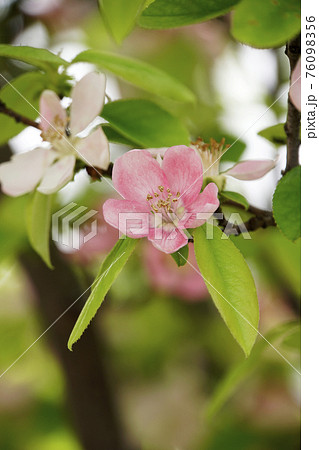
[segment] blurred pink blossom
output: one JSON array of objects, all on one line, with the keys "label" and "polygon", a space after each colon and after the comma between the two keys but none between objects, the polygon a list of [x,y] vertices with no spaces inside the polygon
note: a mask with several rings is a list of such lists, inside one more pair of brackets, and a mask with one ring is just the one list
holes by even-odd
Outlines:
[{"label": "blurred pink blossom", "polygon": [[189,244],[189,261],[191,265],[187,263],[182,267],[178,267],[172,257],[163,253],[147,243],[144,248],[143,252],[145,269],[149,276],[151,284],[156,290],[191,301],[203,300],[209,295],[205,284],[200,274],[194,270],[193,266],[199,271],[196,261],[193,244]]}]

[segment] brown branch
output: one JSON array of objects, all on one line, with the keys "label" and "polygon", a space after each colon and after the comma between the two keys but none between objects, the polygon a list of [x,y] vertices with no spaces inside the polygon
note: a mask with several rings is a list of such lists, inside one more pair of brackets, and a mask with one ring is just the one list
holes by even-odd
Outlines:
[{"label": "brown branch", "polygon": [[99,180],[103,177],[101,176],[106,176],[112,178],[113,164],[114,163],[110,162],[108,168],[105,170],[100,168],[96,168],[92,166],[87,166],[85,167],[88,174],[94,181]]},{"label": "brown branch", "polygon": [[[253,206],[249,206],[247,210],[243,206],[232,201],[228,201],[223,203],[224,204],[235,206],[239,208],[247,211],[255,215],[244,223],[240,224],[234,224],[229,222],[224,216],[220,219],[217,215],[216,220],[218,221],[218,225],[221,229],[226,235],[239,235],[245,232],[250,232],[255,231],[260,228],[265,228],[273,226],[277,226],[276,225],[272,212],[260,209]],[[215,213],[222,213],[220,206]],[[192,237],[187,241],[194,242]]]},{"label": "brown branch", "polygon": [[[291,101],[288,94],[288,104],[287,119],[285,125],[285,130],[287,137],[287,160],[286,167],[283,173],[284,174],[293,168],[299,166],[299,149],[301,141],[300,140],[300,128],[301,114],[294,105]],[[301,51],[301,39],[300,35],[295,38],[287,43],[285,53],[289,59],[290,67],[290,75],[297,64]]]},{"label": "brown branch", "polygon": [[32,120],[17,113],[11,109],[6,107],[5,103],[0,100],[0,113],[4,114],[12,118],[18,123],[22,123],[28,126],[31,126],[38,129],[40,128],[40,124]]},{"label": "brown branch", "polygon": [[[255,215],[245,222],[241,224],[235,224],[229,223],[225,217],[218,220],[219,225],[226,235],[237,235],[241,234],[246,231],[250,232],[255,231],[260,228],[265,228],[276,225],[272,212],[259,209],[250,205],[247,211]],[[220,208],[217,212],[221,212]],[[234,201],[230,203],[235,204]],[[236,204],[239,208],[241,206]]]}]

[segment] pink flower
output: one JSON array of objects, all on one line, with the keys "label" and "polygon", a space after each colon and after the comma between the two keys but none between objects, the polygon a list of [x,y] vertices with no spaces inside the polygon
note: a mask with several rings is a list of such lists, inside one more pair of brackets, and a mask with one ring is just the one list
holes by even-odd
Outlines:
[{"label": "pink flower", "polygon": [[291,78],[291,85],[289,93],[290,98],[295,107],[300,111],[301,111],[301,60],[300,57],[292,73]]},{"label": "pink flower", "polygon": [[189,255],[188,259],[193,266],[186,263],[183,267],[178,267],[171,257],[162,253],[152,246],[147,244],[144,249],[143,255],[144,255],[145,268],[149,276],[151,284],[155,289],[165,293],[177,296],[190,301],[198,301],[207,298],[208,292],[205,284],[200,274],[194,270],[192,266],[197,268],[197,265],[193,245],[189,243]]},{"label": "pink flower", "polygon": [[163,158],[162,165],[146,150],[131,150],[116,160],[113,169],[113,182],[115,188],[123,198],[122,200],[110,199],[104,203],[103,211],[106,222],[118,229],[124,234],[134,238],[147,237],[155,247],[166,253],[173,253],[187,244],[188,240],[186,229],[201,226],[214,213],[219,204],[217,196],[218,189],[214,183],[209,183],[201,194],[203,175],[202,163],[196,151],[188,147],[182,145],[168,148]]},{"label": "pink flower", "polygon": [[[198,153],[201,159],[203,167],[203,177],[211,180],[215,182],[220,190],[224,189],[226,178],[227,175],[240,180],[255,180],[261,178],[276,166],[277,160],[253,160],[241,161],[237,163],[232,167],[224,172],[220,172],[220,161],[223,154],[228,150],[229,146],[224,146],[224,139],[219,143],[212,138],[209,145],[205,143],[199,138],[192,146]],[[164,155],[166,150],[165,148],[149,149],[149,150],[153,156],[160,162]]]},{"label": "pink flower", "polygon": [[42,131],[41,135],[43,139],[51,144],[49,148],[38,148],[22,154],[14,155],[10,161],[0,165],[0,178],[3,192],[12,196],[18,196],[30,192],[36,189],[45,194],[50,194],[57,191],[73,178],[76,159],[81,160],[87,164],[102,169],[107,169],[109,162],[109,153],[108,142],[101,128],[97,128],[86,137],[82,138],[76,136],[82,131],[96,118],[104,105],[106,80],[104,75],[92,72],[81,79],[74,87],[71,94],[72,102],[69,116],[62,106],[59,98],[55,92],[47,90],[42,93],[40,99],[40,114],[41,118],[40,125]]}]

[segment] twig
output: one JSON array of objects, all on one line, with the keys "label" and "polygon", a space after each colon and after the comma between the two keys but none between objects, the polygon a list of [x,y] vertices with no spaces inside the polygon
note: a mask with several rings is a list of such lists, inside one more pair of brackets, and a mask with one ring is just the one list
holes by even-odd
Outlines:
[{"label": "twig", "polygon": [[11,109],[6,107],[5,103],[0,100],[0,113],[1,113],[13,118],[17,123],[22,123],[28,126],[31,126],[38,129],[40,128],[40,124],[32,120],[17,113]]},{"label": "twig", "polygon": [[[265,228],[273,226],[277,226],[276,225],[272,212],[260,209],[253,206],[250,206],[245,210],[255,215],[244,223],[238,224],[234,224],[229,222],[225,217],[221,218],[216,217],[217,222],[218,220],[218,225],[221,229],[226,235],[239,235],[247,231],[248,232],[255,231],[260,228]],[[224,204],[232,205],[242,209],[246,209],[243,206],[232,201],[228,201],[223,203]],[[221,208],[218,208],[216,213],[221,214],[222,212]],[[191,238],[187,241],[194,242],[192,237]]]},{"label": "twig", "polygon": [[[285,130],[287,137],[287,160],[286,167],[283,173],[284,174],[293,168],[299,165],[299,161],[300,133],[300,129],[301,113],[299,112],[291,101],[290,97],[288,95],[288,104],[287,119],[285,125]],[[301,48],[301,39],[300,35],[287,43],[285,53],[289,59],[290,67],[290,74],[291,74],[297,63],[300,56]]]},{"label": "twig", "polygon": [[[228,222],[224,217],[218,220],[219,225],[226,235],[238,235],[244,232],[249,231],[255,231],[260,228],[266,228],[272,226],[276,226],[275,220],[271,211],[267,211],[251,206],[246,210],[251,213],[255,216],[244,222],[241,224],[233,224]],[[235,204],[235,202],[227,202],[227,204],[232,204],[239,207],[242,205]],[[221,212],[220,208],[217,212]]]},{"label": "twig", "polygon": [[96,168],[92,166],[87,166],[85,167],[88,174],[94,181],[102,179],[101,178],[101,176],[106,176],[112,178],[113,164],[114,163],[110,162],[108,167],[106,170],[98,168]]}]

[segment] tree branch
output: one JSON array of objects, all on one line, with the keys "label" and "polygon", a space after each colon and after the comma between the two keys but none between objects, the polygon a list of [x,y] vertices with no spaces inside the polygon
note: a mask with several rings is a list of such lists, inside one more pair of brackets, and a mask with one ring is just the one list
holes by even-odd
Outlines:
[{"label": "tree branch", "polygon": [[[254,231],[260,228],[266,228],[272,226],[276,226],[275,220],[271,211],[262,210],[253,206],[249,206],[248,210],[245,210],[255,215],[244,223],[240,224],[234,224],[229,222],[224,216],[220,220],[217,216],[218,225],[221,229],[227,236],[232,235],[239,235],[247,231],[249,232]],[[232,201],[228,201],[223,203],[225,204],[235,206],[244,210],[245,209],[243,206]],[[223,214],[221,208],[219,207],[215,213]],[[192,237],[187,242],[194,242]]]},{"label": "tree branch", "polygon": [[0,100],[0,113],[4,114],[12,118],[18,123],[22,123],[28,126],[31,126],[38,129],[40,128],[40,124],[32,120],[17,113],[11,109],[6,107],[5,103]]},{"label": "tree branch", "polygon": [[[285,125],[285,130],[287,137],[287,160],[286,167],[283,173],[284,174],[293,168],[299,165],[299,158],[300,136],[300,128],[301,114],[296,108],[291,101],[288,94],[288,104],[287,119]],[[290,77],[292,72],[295,67],[300,56],[301,50],[301,39],[300,35],[287,43],[285,53],[289,59],[290,67]]]},{"label": "tree branch", "polygon": [[[255,216],[244,222],[241,224],[233,224],[226,220],[226,218],[219,219],[218,222],[220,227],[226,235],[238,235],[244,232],[249,231],[247,232],[255,231],[260,228],[265,228],[276,225],[272,212],[259,209],[250,205],[247,211],[252,213]],[[242,206],[231,202],[227,202],[227,205],[231,203],[238,207]],[[221,212],[220,207],[216,212]]]}]

